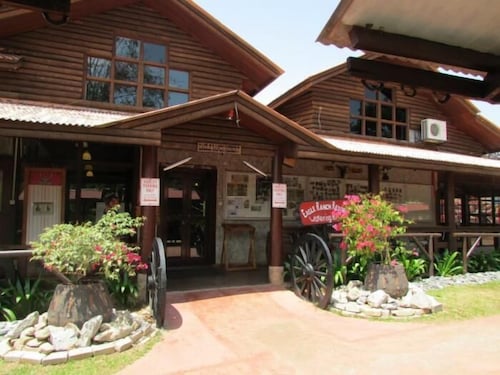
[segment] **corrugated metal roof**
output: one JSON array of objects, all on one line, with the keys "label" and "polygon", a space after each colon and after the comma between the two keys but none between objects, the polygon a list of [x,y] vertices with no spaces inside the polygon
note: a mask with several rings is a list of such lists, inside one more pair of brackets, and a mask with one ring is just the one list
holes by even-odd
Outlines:
[{"label": "corrugated metal roof", "polygon": [[0,120],[20,121],[24,122],[75,126],[95,126],[114,121],[123,119],[131,116],[133,114],[118,112],[92,109],[88,108],[65,106],[46,103],[24,102],[7,99],[0,99]]},{"label": "corrugated metal roof", "polygon": [[328,137],[321,137],[336,149],[348,152],[364,154],[370,154],[380,156],[385,156],[410,159],[436,162],[441,163],[448,163],[451,165],[464,165],[493,168],[498,168],[500,171],[500,160],[465,155],[461,154],[423,149],[412,147],[387,144],[342,138]]}]

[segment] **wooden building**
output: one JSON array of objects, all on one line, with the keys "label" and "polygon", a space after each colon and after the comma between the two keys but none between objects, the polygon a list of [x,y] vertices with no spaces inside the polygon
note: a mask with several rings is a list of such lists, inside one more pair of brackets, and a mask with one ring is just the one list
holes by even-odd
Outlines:
[{"label": "wooden building", "polygon": [[[149,258],[153,237],[161,237],[165,245],[168,267],[248,263],[250,269],[257,264],[268,265],[271,281],[280,282],[283,263],[283,228],[299,228],[298,207],[302,201],[341,198],[344,193],[385,190],[394,202],[408,207],[418,230],[443,232],[444,246],[453,246],[457,224],[494,233],[500,223],[499,160],[485,159],[482,155],[500,150],[499,129],[475,115],[475,109],[460,97],[452,96],[443,104],[443,97],[383,82],[353,78],[342,65],[310,78],[265,107],[252,97],[282,73],[280,68],[189,0],[78,0],[53,2],[61,7],[40,10],[25,1],[0,1],[0,226],[0,248],[25,248],[45,226],[64,221],[96,220],[103,211],[102,196],[110,191],[120,196],[123,209],[148,218],[140,236],[143,259]],[[285,208],[272,207],[273,182],[276,193],[285,182],[287,195]],[[382,61],[383,57],[372,55],[363,59]]]}]

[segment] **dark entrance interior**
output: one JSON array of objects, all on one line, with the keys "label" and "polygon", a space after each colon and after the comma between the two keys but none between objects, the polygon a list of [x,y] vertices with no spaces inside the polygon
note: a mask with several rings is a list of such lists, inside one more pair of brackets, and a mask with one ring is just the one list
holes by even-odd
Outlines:
[{"label": "dark entrance interior", "polygon": [[173,170],[164,172],[162,179],[162,207],[160,223],[161,233],[159,234],[165,245],[168,267],[177,266],[211,265],[215,263],[215,213],[216,191],[216,170],[212,169],[190,168],[177,168]]}]

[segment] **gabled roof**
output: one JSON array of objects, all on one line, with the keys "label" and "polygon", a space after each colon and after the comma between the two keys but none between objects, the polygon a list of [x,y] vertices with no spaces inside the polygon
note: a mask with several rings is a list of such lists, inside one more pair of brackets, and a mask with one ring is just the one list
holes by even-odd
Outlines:
[{"label": "gabled roof", "polygon": [[[450,100],[439,107],[447,117],[454,120],[454,125],[460,130],[483,145],[490,152],[496,152],[500,150],[500,129],[485,118],[479,115],[479,110],[468,100],[458,96],[452,95]],[[276,109],[293,99],[305,93],[310,91],[317,85],[324,81],[328,80],[348,71],[347,64],[345,63],[311,76],[290,89],[268,104],[271,108]],[[418,62],[397,57],[389,57],[399,64],[409,63],[413,65],[417,64],[421,67],[428,69],[435,68],[434,64]],[[362,58],[373,60],[381,56],[378,54],[367,54]]]},{"label": "gabled roof", "polygon": [[[273,81],[282,74],[283,70],[200,7],[190,0],[71,0],[71,10],[69,16],[69,22],[91,15],[107,11],[118,7],[141,3],[174,22],[180,29],[193,36],[242,72],[248,79],[243,88],[247,93],[254,95]],[[3,1],[0,0],[0,39],[20,33],[29,31],[44,27],[52,27],[45,22],[40,11],[29,9],[22,9],[8,5],[1,5]]]},{"label": "gabled roof", "polygon": [[136,129],[146,131],[156,131],[213,116],[220,116],[227,117],[229,112],[233,112],[232,120],[236,126],[244,127],[277,144],[284,144],[292,142],[298,145],[308,145],[318,147],[324,147],[329,145],[314,133],[263,104],[257,101],[242,91],[236,90],[182,104],[139,114],[103,125],[101,127],[120,129]]},{"label": "gabled roof", "polygon": [[[446,1],[424,0],[384,0],[383,5],[378,1],[370,0],[341,0],[319,35],[317,40],[326,45],[331,44],[341,48],[346,47],[353,49],[380,53],[436,63],[467,73],[471,70],[483,73],[484,81],[469,79],[455,79],[456,87],[461,95],[465,89],[468,97],[500,104],[500,82],[498,70],[500,63],[500,39],[498,35],[498,21],[500,17],[500,7],[496,1],[488,0],[460,0]],[[391,66],[382,66],[365,62],[363,70],[386,75],[393,74],[394,78],[406,80],[397,82],[435,88],[451,89],[445,75],[438,77],[422,74],[418,76],[410,71],[402,74],[392,72]],[[427,82],[421,77],[428,77]]]}]

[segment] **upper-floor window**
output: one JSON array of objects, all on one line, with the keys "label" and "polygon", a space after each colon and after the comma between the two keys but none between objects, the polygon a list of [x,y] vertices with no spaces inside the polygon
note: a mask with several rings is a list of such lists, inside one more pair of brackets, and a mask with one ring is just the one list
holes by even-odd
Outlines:
[{"label": "upper-floor window", "polygon": [[89,55],[87,57],[86,84],[85,99],[90,100],[132,106],[159,108],[184,103],[189,100],[190,78],[189,72],[181,70],[170,69],[168,63],[168,53],[166,45],[117,36],[115,39],[114,52],[112,59]]},{"label": "upper-floor window", "polygon": [[383,87],[379,89],[365,89],[365,96],[364,100],[350,99],[350,132],[356,134],[377,137],[389,138],[399,140],[408,140],[409,125],[408,127],[409,118],[407,109],[396,105],[394,101],[394,93],[392,89]]}]

